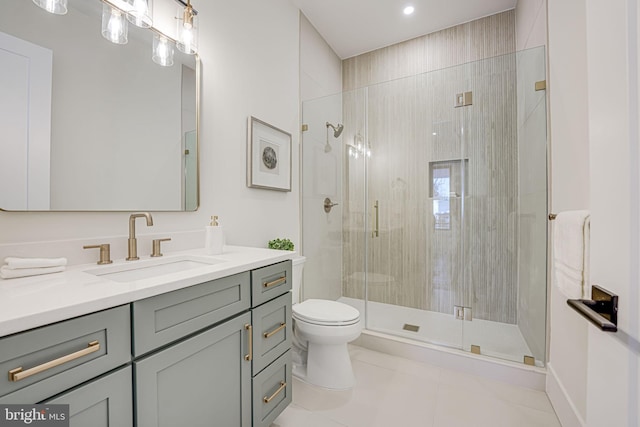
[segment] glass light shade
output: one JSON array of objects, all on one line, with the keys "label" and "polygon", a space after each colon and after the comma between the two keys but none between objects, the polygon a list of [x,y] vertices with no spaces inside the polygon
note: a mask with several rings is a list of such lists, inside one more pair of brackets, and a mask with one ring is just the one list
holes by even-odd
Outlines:
[{"label": "glass light shade", "polygon": [[34,3],[40,7],[48,12],[55,14],[63,15],[67,13],[67,0],[33,0]]},{"label": "glass light shade", "polygon": [[105,3],[103,6],[102,21],[102,36],[113,43],[118,44],[126,44],[128,40],[128,25],[123,13]]},{"label": "glass light shade", "polygon": [[152,58],[155,63],[164,66],[172,66],[174,62],[174,48],[172,43],[165,37],[156,33],[153,40],[153,51]]},{"label": "glass light shade", "polygon": [[153,0],[128,0],[128,2],[131,6],[131,8],[127,14],[127,19],[133,24],[139,27],[144,28],[150,28],[153,24],[152,15],[153,17]]},{"label": "glass light shade", "polygon": [[177,22],[176,41],[176,47],[182,52],[189,54],[193,54],[197,53],[198,31],[198,19],[191,8],[188,6],[184,8],[179,8],[176,21]]}]

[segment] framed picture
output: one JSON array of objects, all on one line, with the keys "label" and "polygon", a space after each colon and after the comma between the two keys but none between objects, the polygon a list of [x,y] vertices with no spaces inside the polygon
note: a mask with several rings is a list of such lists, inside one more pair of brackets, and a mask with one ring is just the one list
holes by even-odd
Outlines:
[{"label": "framed picture", "polygon": [[292,138],[290,134],[254,117],[250,117],[248,124],[247,187],[284,191],[291,191],[292,147]]}]

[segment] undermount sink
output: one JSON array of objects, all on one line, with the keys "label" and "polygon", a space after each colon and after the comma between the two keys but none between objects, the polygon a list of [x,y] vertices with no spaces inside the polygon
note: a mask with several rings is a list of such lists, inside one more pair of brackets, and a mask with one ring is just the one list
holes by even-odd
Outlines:
[{"label": "undermount sink", "polygon": [[226,262],[222,260],[205,257],[189,256],[182,256],[180,257],[173,257],[135,261],[125,264],[112,265],[85,271],[87,273],[118,282],[128,282],[156,277],[168,274],[190,270]]}]

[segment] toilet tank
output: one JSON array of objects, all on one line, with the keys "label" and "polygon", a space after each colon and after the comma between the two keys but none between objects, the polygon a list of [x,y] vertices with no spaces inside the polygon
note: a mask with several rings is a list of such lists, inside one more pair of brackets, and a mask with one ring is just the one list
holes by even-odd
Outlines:
[{"label": "toilet tank", "polygon": [[304,264],[307,258],[303,256],[297,256],[292,259],[292,273],[293,277],[292,286],[292,300],[293,304],[300,302],[300,298],[303,275]]}]

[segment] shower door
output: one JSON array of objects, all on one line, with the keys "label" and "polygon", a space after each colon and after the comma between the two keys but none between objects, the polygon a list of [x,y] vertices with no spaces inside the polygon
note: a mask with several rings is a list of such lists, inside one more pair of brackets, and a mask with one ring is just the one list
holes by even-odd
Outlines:
[{"label": "shower door", "polygon": [[367,236],[367,328],[449,347],[462,348],[463,322],[454,320],[453,307],[462,304],[464,292],[463,259],[464,185],[464,166],[460,130],[460,112],[453,108],[455,81],[461,69],[452,68],[397,80],[369,87],[366,102],[367,131],[363,143],[367,151],[367,203],[369,232]]},{"label": "shower door", "polygon": [[533,49],[465,64],[469,84],[473,87],[473,106],[462,108],[465,130],[462,140],[464,155],[468,160],[463,246],[465,254],[464,275],[465,291],[463,303],[472,310],[471,321],[464,321],[463,349],[520,363],[543,365],[545,359],[547,211],[546,108],[545,92],[536,83],[545,81],[545,58],[544,47]]},{"label": "shower door", "polygon": [[[542,364],[545,355],[546,301],[547,194],[546,173],[546,110],[544,90],[538,90],[545,75],[544,48],[536,48],[387,82],[303,103],[302,176],[303,255],[307,257],[304,273],[302,298],[338,299],[359,309],[371,330],[519,362]],[[325,198],[335,205],[326,212]],[[339,136],[333,129],[344,125]]]}]

